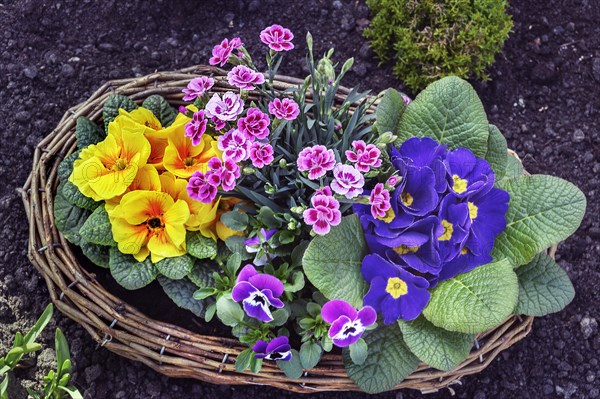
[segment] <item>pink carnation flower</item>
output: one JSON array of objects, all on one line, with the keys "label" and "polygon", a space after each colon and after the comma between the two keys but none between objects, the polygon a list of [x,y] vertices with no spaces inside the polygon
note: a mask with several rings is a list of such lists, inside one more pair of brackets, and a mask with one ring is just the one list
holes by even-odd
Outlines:
[{"label": "pink carnation flower", "polygon": [[240,170],[238,165],[231,159],[227,159],[223,162],[217,157],[213,157],[208,162],[208,166],[210,169],[206,175],[207,182],[214,187],[221,185],[224,191],[230,191],[234,189],[236,185],[236,179],[240,177]]},{"label": "pink carnation flower", "polygon": [[330,185],[332,190],[336,193],[344,196],[349,199],[355,198],[363,192],[363,187],[365,182],[362,174],[356,169],[350,165],[337,164],[333,171],[334,179]]},{"label": "pink carnation flower", "polygon": [[264,75],[251,69],[242,65],[240,65],[233,68],[227,75],[229,83],[243,90],[253,90],[256,85],[264,83],[265,81]]},{"label": "pink carnation flower", "polygon": [[226,122],[219,119],[215,117],[213,117],[212,116],[211,121],[214,125],[215,130],[218,131],[219,131],[225,128],[227,124]]},{"label": "pink carnation flower", "polygon": [[194,114],[192,118],[185,126],[185,136],[190,137],[193,145],[196,146],[201,142],[201,139],[206,130],[207,124],[207,119],[205,118],[204,111],[200,110]]},{"label": "pink carnation flower", "polygon": [[217,65],[224,66],[227,62],[233,50],[243,46],[243,44],[240,39],[236,37],[230,40],[225,39],[219,44],[215,46],[212,51],[212,56],[209,61],[209,65]]},{"label": "pink carnation flower", "polygon": [[317,179],[325,175],[327,171],[329,171],[333,169],[335,165],[335,156],[333,150],[329,149],[322,145],[314,145],[316,146],[306,148],[301,151],[298,158],[297,163],[299,171],[308,171],[308,177],[311,181]]},{"label": "pink carnation flower", "polygon": [[294,120],[298,116],[300,111],[297,103],[293,100],[288,98],[284,98],[283,100],[276,98],[268,104],[268,109],[270,113],[279,119]]},{"label": "pink carnation flower", "polygon": [[195,171],[190,178],[186,188],[189,196],[193,199],[205,203],[211,203],[215,198],[217,194],[217,187],[209,183],[206,175],[199,171]]},{"label": "pink carnation flower", "polygon": [[223,135],[218,137],[218,147],[223,153],[223,158],[232,160],[235,162],[239,162],[248,159],[250,147],[252,141],[249,136],[246,135],[238,129],[232,129]]},{"label": "pink carnation flower", "polygon": [[312,226],[316,234],[323,235],[328,234],[331,226],[335,226],[341,223],[341,213],[339,210],[339,202],[334,197],[325,195],[314,195],[311,199],[312,208],[306,209],[303,213],[304,222],[308,225]]},{"label": "pink carnation flower", "polygon": [[288,51],[294,48],[294,46],[291,42],[294,36],[290,30],[279,25],[275,24],[268,27],[261,31],[260,36],[261,41],[269,46],[269,48],[275,51]]},{"label": "pink carnation flower", "polygon": [[192,101],[199,97],[202,97],[209,90],[213,87],[214,83],[214,79],[204,76],[192,79],[188,84],[186,88],[181,91],[186,95],[183,97],[183,101]]},{"label": "pink carnation flower", "polygon": [[333,194],[331,189],[329,186],[325,186],[316,190],[314,195],[323,195],[332,196]]},{"label": "pink carnation flower", "polygon": [[253,142],[250,147],[249,155],[251,160],[254,167],[260,168],[273,162],[274,159],[273,154],[273,149],[271,145],[266,143],[258,142]]},{"label": "pink carnation flower", "polygon": [[270,120],[267,114],[263,113],[257,108],[249,108],[245,118],[240,118],[237,123],[238,129],[249,136],[259,139],[264,139],[270,134],[268,127],[270,124]]},{"label": "pink carnation flower", "polygon": [[390,199],[390,195],[389,191],[384,189],[384,185],[382,183],[378,183],[371,192],[369,202],[371,205],[371,213],[373,217],[377,219],[381,219],[385,218],[387,211],[391,208]]},{"label": "pink carnation flower", "polygon": [[222,121],[230,121],[235,120],[237,116],[243,112],[244,103],[240,96],[233,92],[229,91],[224,94],[222,98],[216,92],[208,102],[205,107],[205,117],[216,118]]},{"label": "pink carnation flower", "polygon": [[345,153],[348,160],[349,161],[356,164],[355,166],[358,171],[363,172],[368,172],[372,168],[376,168],[382,165],[382,161],[380,158],[381,152],[375,145],[371,144],[367,145],[363,140],[352,141],[352,145],[355,151],[347,150]]}]

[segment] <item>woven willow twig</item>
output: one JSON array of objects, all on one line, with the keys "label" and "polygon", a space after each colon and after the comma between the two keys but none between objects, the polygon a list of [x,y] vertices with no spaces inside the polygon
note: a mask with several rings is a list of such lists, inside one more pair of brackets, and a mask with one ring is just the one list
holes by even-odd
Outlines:
[{"label": "woven willow twig", "polygon": [[[224,71],[213,67],[197,66],[173,72],[159,72],[141,78],[107,81],[86,101],[68,110],[56,128],[38,144],[34,154],[33,169],[21,192],[30,227],[28,257],[46,281],[52,301],[60,311],[81,325],[98,344],[124,357],[138,361],[167,376],[191,378],[218,384],[250,384],[267,385],[295,392],[306,393],[318,391],[355,391],[360,389],[347,377],[340,354],[325,354],[317,367],[306,372],[302,378],[296,380],[288,379],[276,365],[265,361],[261,373],[237,372],[234,367],[236,357],[244,348],[237,340],[221,337],[200,335],[180,327],[149,318],[109,292],[88,272],[78,264],[70,245],[55,227],[53,217],[53,197],[57,184],[57,168],[60,161],[75,149],[75,124],[78,116],[85,116],[100,124],[103,103],[111,93],[120,93],[129,96],[139,103],[152,94],[160,94],[173,104],[182,104],[182,90],[193,77],[201,74],[214,76],[215,80],[214,91],[222,92],[231,89],[226,80]],[[409,388],[430,392],[446,387],[458,381],[461,377],[481,371],[502,351],[523,338],[530,332],[533,318],[512,316],[500,326],[477,337],[478,347],[472,351],[468,358],[454,370],[447,372],[432,369],[423,364],[394,389]],[[301,80],[278,75],[274,83],[277,88],[283,89],[301,84]],[[341,88],[341,95],[349,94],[349,89]],[[252,98],[258,98],[258,93],[251,93]]]}]

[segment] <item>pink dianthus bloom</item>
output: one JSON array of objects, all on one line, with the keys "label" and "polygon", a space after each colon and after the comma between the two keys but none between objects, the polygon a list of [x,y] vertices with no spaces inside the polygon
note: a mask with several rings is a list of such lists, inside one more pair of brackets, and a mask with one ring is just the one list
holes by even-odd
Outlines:
[{"label": "pink dianthus bloom", "polygon": [[253,142],[250,147],[249,155],[251,160],[254,167],[260,168],[273,162],[274,159],[273,154],[273,149],[271,145],[266,143],[258,142]]},{"label": "pink dianthus bloom", "polygon": [[213,116],[211,119],[211,121],[214,125],[215,130],[218,131],[219,131],[226,127],[227,123]]},{"label": "pink dianthus bloom", "polygon": [[192,79],[188,84],[186,88],[181,91],[186,95],[183,97],[183,101],[192,101],[199,97],[202,97],[209,90],[213,87],[214,83],[214,79],[204,76]]},{"label": "pink dianthus bloom", "polygon": [[222,121],[230,121],[235,120],[237,116],[243,112],[244,103],[240,96],[233,92],[229,91],[224,94],[222,98],[216,92],[208,102],[205,107],[205,116],[212,118],[214,117]]},{"label": "pink dianthus bloom", "polygon": [[238,129],[249,136],[259,139],[264,139],[270,134],[268,127],[270,124],[270,120],[267,114],[264,113],[257,108],[249,108],[245,118],[240,118],[237,122]]},{"label": "pink dianthus bloom", "polygon": [[350,165],[337,164],[333,171],[334,179],[330,185],[332,190],[336,193],[344,196],[349,199],[355,198],[363,192],[363,187],[365,182],[362,174],[356,169]]},{"label": "pink dianthus bloom", "polygon": [[217,65],[224,66],[227,62],[233,50],[243,46],[243,44],[240,39],[236,37],[230,40],[225,39],[219,44],[215,46],[212,51],[212,56],[209,61],[209,65]]},{"label": "pink dianthus bloom", "polygon": [[263,43],[268,45],[271,50],[278,51],[288,51],[294,48],[294,46],[291,42],[294,36],[290,30],[279,25],[275,24],[262,30],[260,34],[260,38]]},{"label": "pink dianthus bloom", "polygon": [[235,162],[239,162],[248,159],[249,155],[250,146],[252,142],[251,138],[239,130],[237,129],[232,129],[223,135],[218,137],[218,143],[217,143],[219,150],[223,151],[223,158],[232,160]]},{"label": "pink dianthus bloom", "polygon": [[402,97],[406,105],[410,104],[411,102],[411,100],[407,95],[403,94],[402,93]]},{"label": "pink dianthus bloom", "polygon": [[306,209],[303,213],[303,218],[305,223],[312,226],[316,234],[322,235],[328,234],[331,226],[335,226],[341,223],[341,213],[339,210],[339,202],[334,197],[325,195],[314,195],[311,199],[312,208]]},{"label": "pink dianthus bloom", "polygon": [[294,100],[287,98],[282,99],[276,98],[268,104],[268,108],[269,112],[277,118],[280,119],[292,120],[296,119],[300,112],[298,104]]},{"label": "pink dianthus bloom", "polygon": [[314,145],[316,146],[306,148],[301,151],[298,158],[297,163],[299,171],[308,171],[308,177],[311,181],[317,179],[325,175],[327,171],[329,171],[333,169],[335,165],[335,156],[333,150],[329,149],[322,145]]},{"label": "pink dianthus bloom", "polygon": [[241,65],[234,67],[230,72],[229,71],[227,77],[230,84],[239,88],[243,90],[253,90],[256,85],[264,83],[265,81],[264,75],[251,69],[251,68]]},{"label": "pink dianthus bloom", "polygon": [[390,199],[390,195],[389,191],[384,189],[384,184],[378,183],[371,192],[369,199],[369,202],[371,206],[371,213],[373,217],[377,219],[381,219],[385,218],[387,211],[391,208]]},{"label": "pink dianthus bloom", "polygon": [[217,188],[211,184],[207,180],[207,176],[200,171],[196,171],[191,176],[187,185],[187,191],[189,196],[193,199],[204,203],[208,203],[212,202],[215,198],[217,194]]},{"label": "pink dianthus bloom", "polygon": [[236,185],[236,179],[240,177],[240,170],[238,165],[231,159],[227,159],[223,162],[217,157],[213,157],[208,162],[208,166],[210,170],[206,175],[209,184],[215,187],[221,185],[224,191],[230,191],[234,189]]},{"label": "pink dianthus bloom", "polygon": [[201,141],[201,139],[206,130],[208,120],[205,118],[204,111],[200,110],[194,114],[192,118],[185,126],[185,136],[190,137],[191,141],[194,146],[198,145]]},{"label": "pink dianthus bloom", "polygon": [[332,196],[333,194],[331,189],[329,186],[325,186],[316,190],[314,195],[323,195]]},{"label": "pink dianthus bloom", "polygon": [[349,161],[356,164],[355,166],[358,171],[363,172],[368,172],[372,168],[376,168],[382,165],[382,161],[380,158],[381,152],[374,144],[367,144],[362,140],[352,141],[352,145],[355,151],[347,150],[345,153],[348,160]]}]

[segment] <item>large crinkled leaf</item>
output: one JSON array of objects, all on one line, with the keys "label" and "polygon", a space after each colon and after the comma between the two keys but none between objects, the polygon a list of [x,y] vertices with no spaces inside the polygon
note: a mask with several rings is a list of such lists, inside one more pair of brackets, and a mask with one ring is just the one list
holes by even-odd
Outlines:
[{"label": "large crinkled leaf", "polygon": [[79,244],[83,253],[91,262],[100,267],[109,268],[110,251],[110,247],[106,246],[103,246],[83,241]]},{"label": "large crinkled leaf", "polygon": [[103,118],[105,126],[105,131],[108,132],[108,127],[109,123],[113,121],[119,114],[119,109],[123,109],[129,112],[133,110],[138,108],[138,105],[134,102],[130,98],[120,94],[110,94],[106,100],[103,107]]},{"label": "large crinkled leaf", "polygon": [[96,208],[94,211],[84,223],[79,232],[83,239],[91,243],[106,246],[115,246],[116,244],[113,238],[112,230],[112,226],[104,205],[103,205]]},{"label": "large crinkled leaf", "polygon": [[431,292],[431,299],[422,314],[436,326],[446,330],[465,333],[479,333],[495,327],[504,321],[513,311],[517,302],[518,292],[518,281],[512,266],[507,259],[502,260],[479,267],[467,273],[461,274],[453,278],[439,283]]},{"label": "large crinkled leaf", "polygon": [[397,146],[412,136],[422,137],[427,136],[433,138],[442,143],[448,144],[450,149],[461,147],[467,147],[479,157],[486,156],[489,132],[488,121],[482,103],[471,85],[464,80],[457,77],[446,77],[431,84],[416,97],[409,105],[401,118],[399,128]]},{"label": "large crinkled leaf", "polygon": [[420,361],[409,349],[403,339],[401,331],[397,324],[394,323],[388,326],[383,326],[365,333],[363,337],[368,347],[368,355],[363,364],[357,365],[352,362],[348,348],[343,349],[343,360],[349,377],[364,391],[368,393],[378,393],[390,390],[405,379],[409,375],[415,371]]},{"label": "large crinkled leaf", "polygon": [[343,299],[358,308],[362,306],[366,285],[361,273],[362,261],[366,253],[366,245],[359,219],[355,214],[343,218],[339,225],[333,227],[327,235],[315,237],[308,246],[303,257],[303,268],[306,275],[313,285],[329,299]]},{"label": "large crinkled leaf", "polygon": [[121,253],[116,247],[111,247],[110,252],[109,264],[111,275],[120,285],[129,290],[135,290],[146,286],[156,279],[158,271],[154,264],[151,262],[150,257],[146,258],[143,262],[139,262],[131,255]]},{"label": "large crinkled leaf", "polygon": [[474,343],[475,335],[448,331],[435,326],[421,315],[420,317],[412,321],[399,320],[399,324],[403,334],[403,338],[408,347],[421,361],[434,368],[441,370],[448,371],[453,369],[467,358]]},{"label": "large crinkled leaf", "polygon": [[76,159],[78,159],[81,150],[77,150],[64,158],[59,164],[57,174],[61,183],[67,181],[73,170],[73,164]]},{"label": "large crinkled leaf", "polygon": [[156,268],[158,269],[159,273],[168,278],[174,280],[178,280],[182,279],[190,273],[194,265],[194,259],[188,255],[185,254],[180,256],[164,258],[155,264]]},{"label": "large crinkled leaf", "polygon": [[92,144],[96,144],[101,141],[106,137],[106,133],[95,123],[86,117],[80,116],[76,122],[76,126],[75,133],[77,141],[77,145],[79,149],[85,148]]},{"label": "large crinkled leaf", "polygon": [[399,126],[399,122],[402,115],[405,111],[407,106],[401,94],[396,90],[392,88],[388,88],[385,93],[376,109],[376,127],[380,135],[386,132],[392,132],[393,134],[397,134]]},{"label": "large crinkled leaf", "polygon": [[203,317],[205,308],[204,301],[201,301],[193,299],[193,294],[197,287],[187,279],[173,280],[163,276],[158,276],[158,281],[166,294],[175,304],[181,308],[189,310],[197,316],[199,317]]},{"label": "large crinkled leaf", "polygon": [[541,175],[523,176],[499,182],[498,187],[510,193],[510,202],[508,211],[506,215],[507,227],[496,239],[493,253],[494,259],[506,258],[517,267],[530,262],[536,254],[556,243],[565,239],[575,232],[579,226],[585,213],[586,203],[585,195],[573,184],[557,177]]},{"label": "large crinkled leaf", "polygon": [[215,264],[209,262],[203,261],[196,261],[194,265],[188,275],[188,278],[199,288],[214,287],[215,283],[213,276],[214,272],[219,271]]},{"label": "large crinkled leaf", "polygon": [[519,285],[519,296],[515,314],[522,314],[534,316],[542,316],[559,311],[566,307],[573,300],[575,293],[574,288],[566,272],[549,256],[545,253],[538,253],[531,262],[516,269]]},{"label": "large crinkled leaf", "polygon": [[[503,181],[517,177],[522,176],[524,171],[523,166],[520,160],[512,155],[507,158],[507,162],[505,171],[504,176],[501,180]],[[499,179],[496,179],[496,183],[500,181]]]},{"label": "large crinkled leaf", "polygon": [[68,241],[76,245],[80,244],[82,240],[79,231],[81,227],[87,219],[91,213],[89,210],[80,208],[67,201],[62,193],[62,188],[63,184],[58,186],[56,194],[54,198],[54,219],[56,228],[62,233]]},{"label": "large crinkled leaf", "polygon": [[490,123],[489,128],[488,146],[485,158],[490,164],[495,174],[495,180],[498,181],[504,177],[506,170],[508,158],[507,151],[507,144],[506,140],[498,128]]},{"label": "large crinkled leaf", "polygon": [[186,236],[186,247],[189,255],[199,259],[204,259],[208,258],[213,259],[217,254],[217,242],[213,239],[202,236],[199,232],[195,232],[189,231]]},{"label": "large crinkled leaf", "polygon": [[92,210],[96,209],[101,203],[96,201],[91,198],[84,195],[80,191],[72,182],[66,180],[62,184],[62,193],[67,201],[74,205],[78,207],[87,209]]},{"label": "large crinkled leaf", "polygon": [[146,98],[142,104],[142,108],[143,107],[150,110],[159,120],[162,126],[166,127],[172,124],[175,119],[177,115],[177,111],[167,102],[165,98],[159,95],[152,95]]}]

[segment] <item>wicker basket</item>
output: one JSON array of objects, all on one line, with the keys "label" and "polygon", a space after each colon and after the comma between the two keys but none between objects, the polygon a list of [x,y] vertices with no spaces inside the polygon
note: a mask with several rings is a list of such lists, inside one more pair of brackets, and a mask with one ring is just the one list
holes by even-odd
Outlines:
[{"label": "wicker basket", "polygon": [[[216,384],[249,384],[266,385],[301,393],[320,391],[359,391],[358,387],[347,377],[340,354],[325,354],[317,367],[306,372],[300,380],[288,379],[277,366],[269,362],[264,363],[261,373],[237,372],[234,367],[235,358],[244,348],[236,340],[222,337],[201,335],[177,326],[151,319],[109,292],[96,280],[94,274],[87,271],[79,264],[69,244],[53,224],[53,198],[57,185],[57,169],[59,162],[76,148],[74,129],[78,116],[85,116],[100,123],[103,103],[111,93],[122,93],[139,102],[153,94],[161,94],[173,104],[181,104],[182,90],[192,78],[201,74],[215,77],[214,91],[226,91],[230,89],[224,71],[213,67],[197,66],[173,72],[162,72],[135,79],[108,81],[86,101],[68,110],[54,130],[38,144],[34,156],[32,171],[21,192],[29,223],[29,259],[45,279],[53,302],[60,311],[81,325],[98,344],[124,357],[138,361],[167,376],[182,378],[192,378]],[[447,372],[432,369],[423,364],[394,389],[409,388],[432,392],[456,383],[461,377],[481,371],[502,351],[522,339],[531,331],[533,317],[512,316],[497,328],[478,335],[475,347],[467,359],[454,370]],[[275,86],[282,89],[299,84],[300,80],[283,76],[276,76]],[[348,94],[348,89],[340,89],[342,94]]]}]

